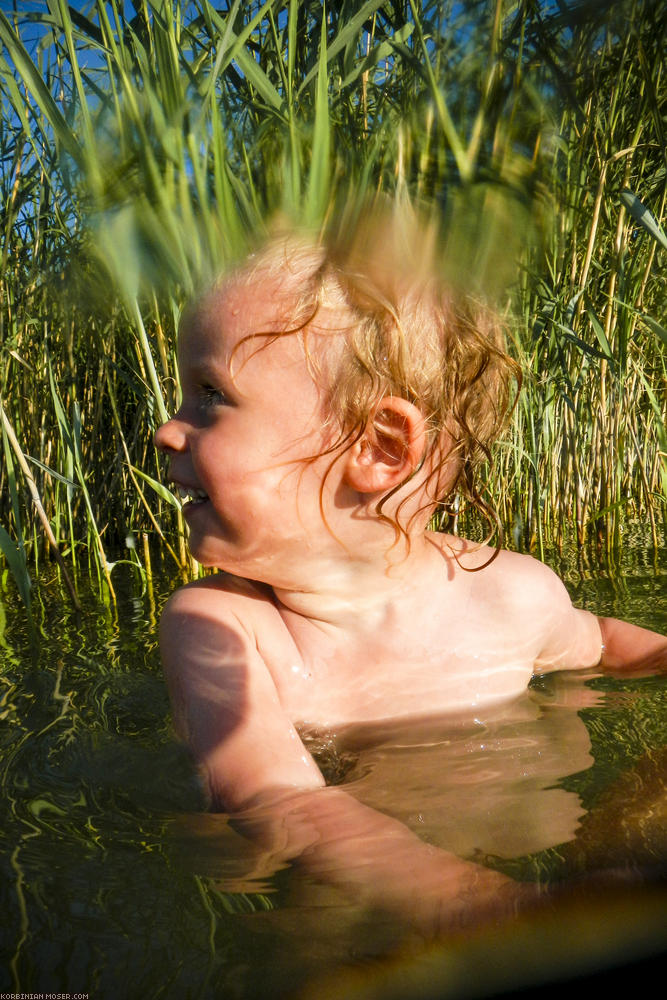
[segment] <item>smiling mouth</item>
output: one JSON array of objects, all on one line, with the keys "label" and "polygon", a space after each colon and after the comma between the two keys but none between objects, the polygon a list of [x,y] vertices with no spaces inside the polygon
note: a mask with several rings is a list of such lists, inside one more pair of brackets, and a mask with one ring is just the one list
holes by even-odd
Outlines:
[{"label": "smiling mouth", "polygon": [[204,490],[193,488],[177,485],[177,492],[183,507],[188,506],[201,504],[209,499],[208,495]]}]

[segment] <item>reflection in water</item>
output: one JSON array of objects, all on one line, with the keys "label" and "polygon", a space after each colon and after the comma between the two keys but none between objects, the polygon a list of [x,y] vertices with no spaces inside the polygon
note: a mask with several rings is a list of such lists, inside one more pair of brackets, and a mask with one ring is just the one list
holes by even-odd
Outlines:
[{"label": "reflection in water", "polygon": [[[509,858],[532,854],[573,839],[584,811],[579,796],[558,783],[564,777],[592,766],[589,733],[574,707],[595,704],[599,697],[579,682],[576,706],[571,703],[572,680],[549,677],[549,690],[533,691],[479,719],[432,719],[349,727],[335,733],[312,732],[301,734],[331,785],[337,785],[366,806],[401,821],[424,841],[465,858],[490,857]],[[219,880],[222,888],[252,891],[274,872],[272,856],[236,832],[224,814],[204,813],[175,822],[172,832],[182,849],[189,841],[201,870]],[[264,812],[254,809],[252,820],[258,826]],[[340,831],[341,842],[347,834],[344,825]]]},{"label": "reflection in water", "polygon": [[346,789],[364,803],[403,821],[425,840],[467,859],[487,854],[507,858],[533,853],[572,839],[583,811],[579,797],[558,784],[561,778],[591,767],[590,741],[586,727],[572,707],[559,703],[555,689],[546,695],[535,691],[480,720],[454,725],[449,720],[386,729],[374,739],[371,730],[341,733],[340,743],[344,753],[359,745],[357,764],[346,776]]},{"label": "reflection in water", "polygon": [[664,878],[667,871],[667,746],[649,750],[633,765],[622,771],[621,775],[601,793],[594,807],[583,816],[576,839],[564,847],[563,856],[567,872],[571,874],[599,869],[629,869],[652,872],[657,877]]},{"label": "reflection in water", "polygon": [[[620,927],[624,905],[634,921],[631,954],[652,954],[656,946],[656,925],[667,916],[665,895],[652,892],[667,854],[665,752],[651,752],[607,790],[592,811],[585,810],[580,793],[567,784],[583,784],[594,763],[589,732],[580,715],[582,708],[600,723],[607,711],[629,711],[641,698],[641,691],[595,691],[582,673],[546,677],[520,699],[483,720],[439,720],[349,728],[339,733],[309,734],[306,741],[328,776],[359,801],[410,826],[423,840],[466,857],[491,863],[527,855],[549,858],[552,880],[575,878],[570,895],[559,899],[560,941],[571,922],[575,935],[587,919],[596,937],[605,899],[609,899]],[[271,968],[277,984],[317,974],[319,970],[375,960],[382,955],[419,953],[426,940],[406,909],[403,915],[369,906],[362,893],[346,891],[345,871],[323,883],[297,864],[273,877],[275,907],[248,919],[271,951]],[[199,815],[171,827],[180,861],[212,879],[217,891],[245,891],[270,887],[275,868],[270,854],[261,855],[233,830],[224,815]],[[551,903],[546,914],[530,908],[522,930],[550,926]],[[613,936],[591,953],[614,961],[623,951],[610,952]],[[638,913],[646,904],[647,938],[643,947]],[[651,884],[651,896],[636,895],[647,878]],[[331,997],[346,997],[345,990],[331,987]],[[626,869],[634,870],[628,885]],[[586,876],[581,897],[581,874]]]}]

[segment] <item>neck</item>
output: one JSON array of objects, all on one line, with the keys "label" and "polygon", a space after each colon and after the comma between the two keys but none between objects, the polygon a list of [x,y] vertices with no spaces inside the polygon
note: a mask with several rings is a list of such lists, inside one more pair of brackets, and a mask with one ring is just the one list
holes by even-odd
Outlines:
[{"label": "neck", "polygon": [[[363,557],[348,556],[314,568],[309,566],[308,579],[292,586],[273,587],[282,612],[296,616],[325,628],[333,628],[358,632],[375,630],[394,616],[397,610],[410,613],[410,593],[414,592],[418,598],[422,598],[432,574],[444,575],[443,554],[433,546],[425,534],[411,539],[408,553],[402,542],[392,552],[383,551],[372,557],[366,552]],[[417,592],[415,586],[417,580],[420,585]]]}]

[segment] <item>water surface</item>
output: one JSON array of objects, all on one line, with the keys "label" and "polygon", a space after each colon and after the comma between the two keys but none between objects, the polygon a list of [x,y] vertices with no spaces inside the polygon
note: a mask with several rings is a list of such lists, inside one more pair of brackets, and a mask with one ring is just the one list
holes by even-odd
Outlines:
[{"label": "water surface", "polygon": [[[128,568],[116,569],[117,608],[83,587],[84,612],[77,620],[55,582],[35,595],[33,638],[8,582],[2,592],[0,691],[0,873],[0,992],[70,992],[101,998],[273,997],[317,994],[319,978],[344,966],[365,974],[423,947],[405,915],[372,913],[331,886],[323,887],[289,866],[275,872],[223,816],[206,814],[195,774],[183,749],[172,739],[168,701],[159,666],[155,623],[171,583],[144,594]],[[665,732],[667,688],[662,678],[637,677],[622,681],[579,673],[542,679],[515,703],[482,718],[310,735],[311,744],[329,777],[360,801],[396,818],[430,842],[529,882],[566,886],[585,882],[593,873],[608,895],[607,929],[619,890],[631,895],[620,903],[619,923],[641,943],[644,920],[647,955],[655,954],[654,924],[667,913],[664,897],[636,898],[661,886],[666,855]],[[667,632],[666,572],[648,558],[618,579],[582,576],[564,567],[577,603]],[[566,932],[573,915],[564,908],[560,925]],[[451,977],[449,995],[466,996]],[[353,995],[348,982],[340,996]]]}]

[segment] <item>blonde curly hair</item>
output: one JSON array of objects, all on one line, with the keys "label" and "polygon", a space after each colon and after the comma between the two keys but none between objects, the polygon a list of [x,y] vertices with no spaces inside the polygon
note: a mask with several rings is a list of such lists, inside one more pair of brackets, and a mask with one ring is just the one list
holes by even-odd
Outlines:
[{"label": "blonde curly hair", "polygon": [[[470,502],[495,526],[499,520],[478,486],[478,470],[510,416],[522,378],[519,367],[504,351],[504,327],[497,310],[451,283],[442,271],[436,227],[419,219],[413,207],[404,204],[360,214],[354,226],[332,226],[316,239],[293,228],[276,229],[236,273],[237,279],[252,285],[262,278],[280,281],[282,329],[252,333],[249,339],[301,334],[310,366],[325,386],[330,413],[327,422],[337,430],[328,452],[338,456],[342,448],[359,440],[386,396],[399,396],[418,406],[427,425],[427,449],[420,467],[428,468],[427,478],[402,500],[393,518],[382,513],[386,503],[405,483],[387,492],[376,505],[376,515],[391,522],[398,536],[406,536],[416,514],[402,525],[400,511],[417,490],[424,490],[424,499],[418,511],[432,510],[457,496]],[[324,363],[307,350],[308,329],[323,330],[317,320],[325,313],[336,316],[335,331],[340,346]]]}]

